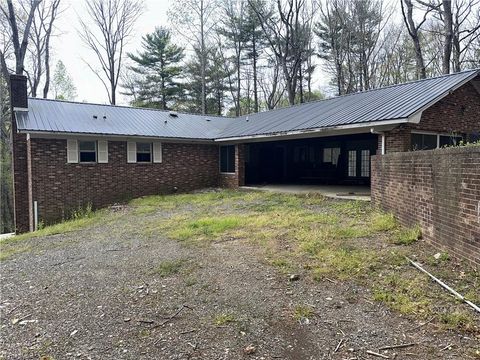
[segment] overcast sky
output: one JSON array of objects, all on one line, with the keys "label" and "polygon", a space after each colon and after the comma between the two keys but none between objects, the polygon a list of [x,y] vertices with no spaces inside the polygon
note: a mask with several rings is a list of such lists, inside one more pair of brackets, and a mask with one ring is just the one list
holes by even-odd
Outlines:
[{"label": "overcast sky", "polygon": [[[108,103],[108,99],[106,91],[99,79],[96,76],[86,65],[84,61],[88,61],[94,64],[98,63],[96,56],[87,48],[82,43],[77,33],[78,26],[78,17],[86,17],[85,0],[61,0],[64,11],[58,19],[57,26],[57,32],[62,32],[53,41],[53,48],[54,54],[51,66],[53,71],[58,60],[62,60],[64,63],[77,88],[77,101],[84,101],[100,103]],[[144,0],[145,6],[145,11],[137,22],[134,34],[127,46],[126,50],[132,52],[140,48],[141,39],[142,35],[153,31],[156,26],[168,26],[167,11],[172,0]],[[120,95],[118,104],[127,104],[127,99]]]}]

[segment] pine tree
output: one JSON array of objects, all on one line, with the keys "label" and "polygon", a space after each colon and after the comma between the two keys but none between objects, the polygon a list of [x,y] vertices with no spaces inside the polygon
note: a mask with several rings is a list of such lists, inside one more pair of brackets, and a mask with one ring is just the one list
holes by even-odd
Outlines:
[{"label": "pine tree", "polygon": [[183,84],[178,81],[182,76],[183,71],[180,63],[184,57],[184,48],[183,48],[172,43],[170,31],[159,26],[154,32],[143,37],[142,45],[143,51],[136,55],[129,53],[128,56],[136,64],[129,68],[139,75],[137,82],[138,90],[138,97],[136,100],[136,105],[148,107],[153,107],[166,110],[173,108],[183,95],[184,89]]},{"label": "pine tree", "polygon": [[56,65],[54,73],[52,86],[53,88],[55,99],[66,100],[75,100],[76,96],[76,88],[74,84],[72,79],[68,73],[65,66],[61,60],[59,60]]}]

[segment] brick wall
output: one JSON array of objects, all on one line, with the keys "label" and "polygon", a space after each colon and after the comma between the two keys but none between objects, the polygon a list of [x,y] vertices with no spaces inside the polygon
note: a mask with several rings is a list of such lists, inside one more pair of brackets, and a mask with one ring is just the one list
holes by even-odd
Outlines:
[{"label": "brick wall", "polygon": [[[411,148],[411,130],[428,131],[449,134],[457,133],[467,135],[480,132],[480,103],[479,99],[480,95],[471,83],[467,83],[444,98],[423,112],[419,124],[403,124],[391,131],[386,132],[385,145],[386,153],[409,151]],[[480,81],[480,76],[475,79]]]},{"label": "brick wall", "polygon": [[[162,143],[163,163],[131,164],[127,163],[126,142],[112,141],[108,142],[109,160],[108,164],[67,164],[66,140],[44,139],[31,138],[32,201],[38,201],[39,219],[49,223],[59,220],[75,209],[90,203],[96,208],[102,207],[120,201],[149,194],[173,193],[176,186],[178,193],[190,190],[218,186],[218,146],[214,145],[170,143]],[[15,159],[18,165],[15,171],[16,194],[17,228],[20,232],[28,231],[29,217],[28,191],[26,171],[27,144],[24,139],[17,139]]]},{"label": "brick wall", "polygon": [[381,155],[372,156],[372,201],[376,205],[395,214],[401,223],[408,226],[417,224],[421,226],[424,238],[435,245],[440,249],[445,249],[451,254],[468,259],[479,266],[480,264],[480,146],[473,147],[452,148]]}]

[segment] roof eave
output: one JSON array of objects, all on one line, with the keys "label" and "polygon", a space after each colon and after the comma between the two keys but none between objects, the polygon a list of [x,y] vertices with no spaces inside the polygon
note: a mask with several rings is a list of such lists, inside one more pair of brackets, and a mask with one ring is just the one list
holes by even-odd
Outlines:
[{"label": "roof eave", "polygon": [[469,76],[463,80],[451,87],[446,91],[420,108],[415,111],[409,115],[409,122],[417,124],[420,122],[421,116],[424,111],[432,106],[453,92],[469,82],[473,79],[480,74],[480,70],[475,71]]},{"label": "roof eave", "polygon": [[120,134],[83,133],[65,132],[42,131],[25,129],[18,129],[18,133],[29,134],[33,138],[60,139],[67,139],[72,137],[85,139],[90,138],[110,138],[119,141],[133,139],[151,140],[153,141],[172,142],[195,143],[206,143],[213,144],[215,139],[203,138],[172,137],[146,136],[142,135]]},{"label": "roof eave", "polygon": [[378,132],[391,130],[398,125],[409,122],[409,118],[401,118],[397,119],[393,119],[361,123],[351,124],[311,129],[307,129],[274,133],[250,135],[231,137],[219,138],[215,139],[215,142],[235,142],[246,141],[248,142],[259,141],[270,138],[279,140],[286,139],[308,137],[318,137],[339,135],[359,133]]}]

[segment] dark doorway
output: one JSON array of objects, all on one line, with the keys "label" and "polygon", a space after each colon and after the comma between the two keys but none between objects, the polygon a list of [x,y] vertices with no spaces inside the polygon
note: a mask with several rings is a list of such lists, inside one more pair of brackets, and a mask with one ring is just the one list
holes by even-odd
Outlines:
[{"label": "dark doorway", "polygon": [[358,134],[333,137],[326,137],[306,139],[253,143],[247,144],[247,154],[245,167],[247,184],[303,183],[318,184],[370,184],[370,157],[376,153],[377,143],[377,135],[371,134]]}]

